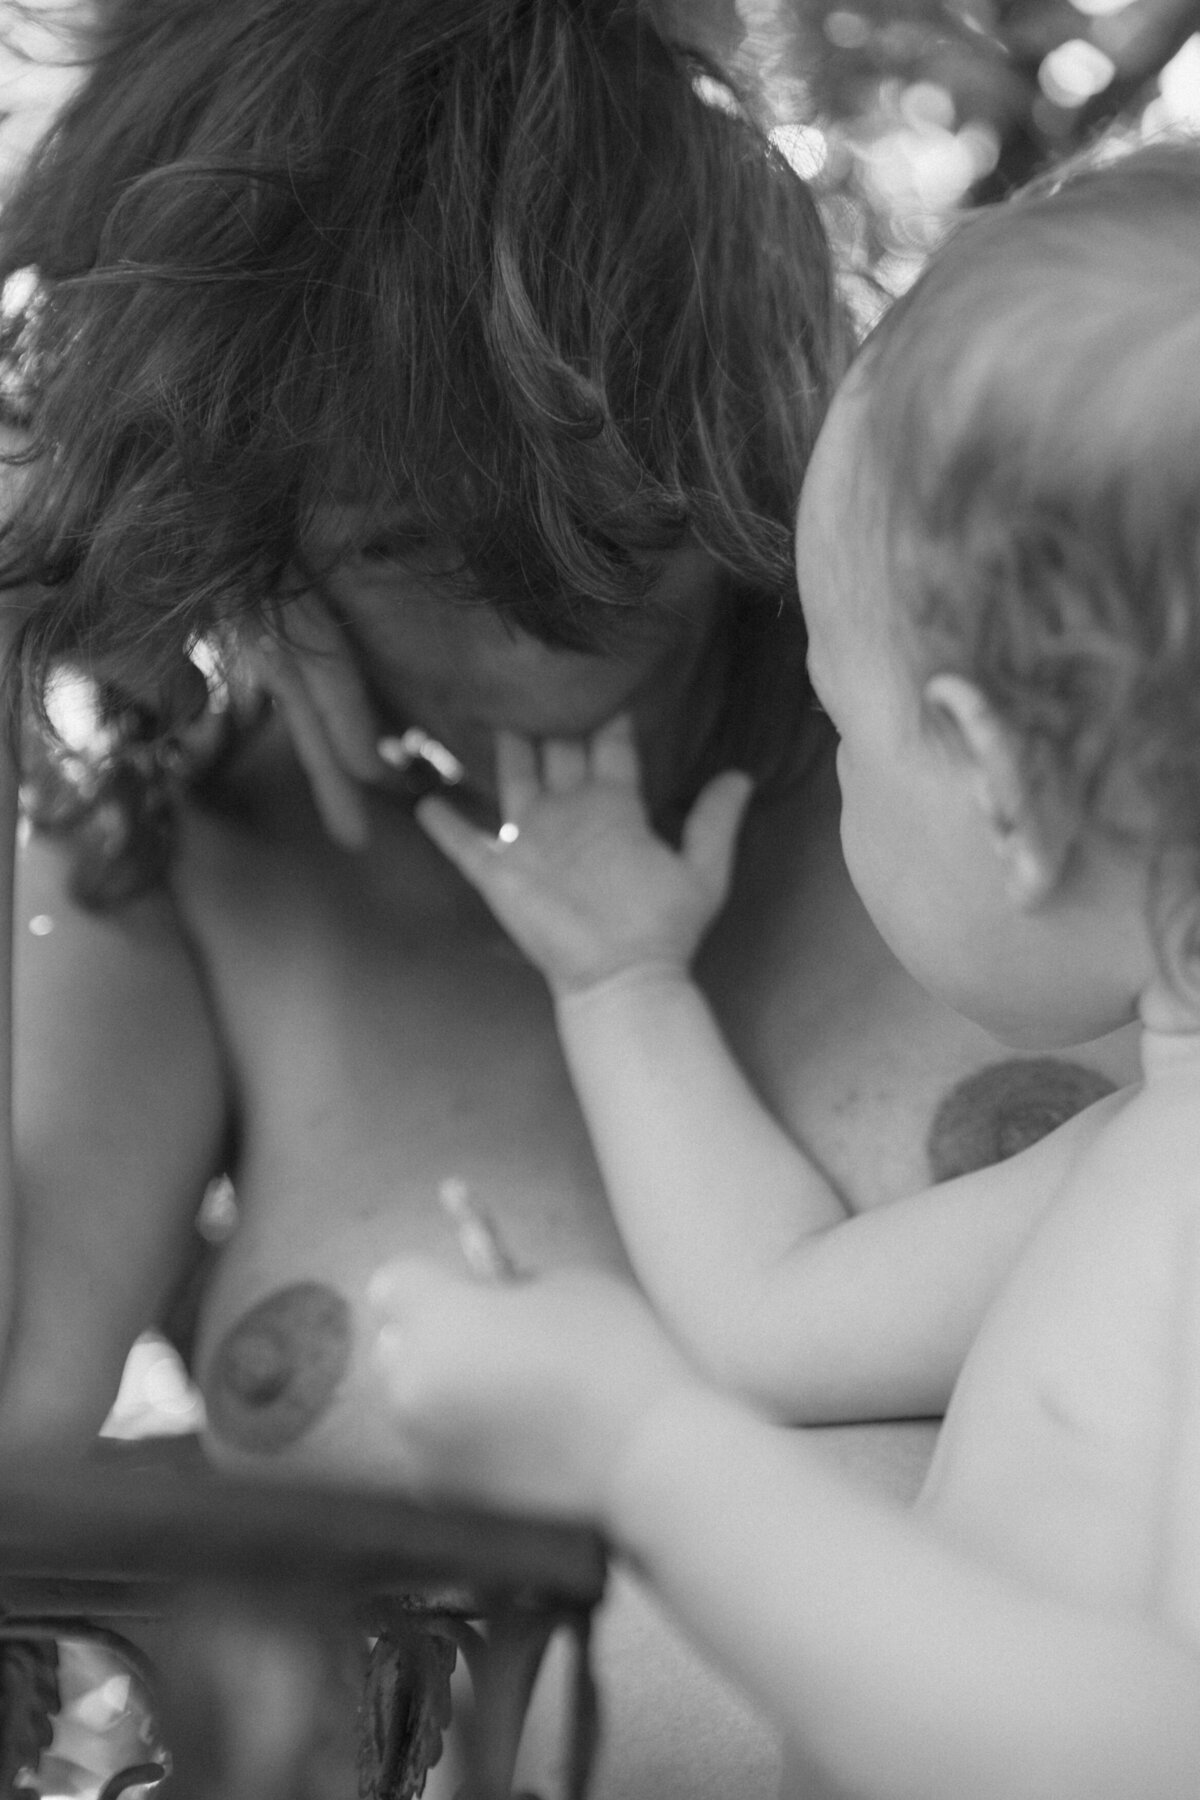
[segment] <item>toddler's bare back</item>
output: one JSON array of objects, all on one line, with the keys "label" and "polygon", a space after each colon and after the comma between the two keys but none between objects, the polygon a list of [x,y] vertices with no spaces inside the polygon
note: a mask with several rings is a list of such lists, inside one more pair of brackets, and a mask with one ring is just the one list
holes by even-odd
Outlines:
[{"label": "toddler's bare back", "polygon": [[[1200,1115],[1200,1042],[1186,1074],[1177,1069],[1164,1081],[1152,1070],[1147,1088],[1103,1102],[1090,1114],[1072,1171],[988,1315],[955,1390],[920,1504],[941,1527],[991,1563],[1066,1599],[1156,1612],[1165,1592],[1175,1508],[1195,1505],[1178,1484],[1178,1452],[1187,1430],[1195,1431],[1195,1381],[1186,1356],[1200,1329],[1194,1255],[1200,1221],[1200,1185],[1194,1169],[1195,1118]],[[1188,1623],[1193,1642],[1200,1644],[1200,1617]]]}]

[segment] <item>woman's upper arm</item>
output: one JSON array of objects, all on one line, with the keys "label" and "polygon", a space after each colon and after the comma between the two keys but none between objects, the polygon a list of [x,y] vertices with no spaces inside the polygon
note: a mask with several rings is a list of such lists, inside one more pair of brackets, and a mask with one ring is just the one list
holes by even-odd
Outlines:
[{"label": "woman's upper arm", "polygon": [[199,970],[167,894],[157,890],[112,912],[87,912],[70,899],[65,890],[66,858],[57,846],[35,837],[23,848],[18,863],[14,923],[14,1024],[17,1110],[23,1152],[47,1161],[73,1156],[81,1137],[89,1171],[101,1146],[145,1168],[185,1164],[209,1152],[225,1116],[225,1083],[219,1044]]},{"label": "woman's upper arm", "polygon": [[203,1187],[219,1166],[228,1131],[228,1108],[221,1052],[200,973],[166,895],[156,892],[110,913],[88,913],[69,900],[65,885],[67,860],[59,846],[34,837],[19,856],[14,924],[14,1132],[18,1182],[17,1319],[5,1382],[5,1413],[55,1409],[72,1370],[95,1390],[89,1411],[102,1411],[130,1340],[154,1318],[184,1256]]}]

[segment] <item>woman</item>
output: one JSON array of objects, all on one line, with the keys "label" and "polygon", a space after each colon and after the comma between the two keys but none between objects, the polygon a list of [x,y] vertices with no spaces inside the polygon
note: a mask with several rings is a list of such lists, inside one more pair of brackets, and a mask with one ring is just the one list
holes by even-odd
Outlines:
[{"label": "woman", "polygon": [[[233,722],[201,779],[209,726],[197,660],[240,661],[267,633],[277,670],[335,622],[386,741],[418,728],[464,803],[494,823],[493,731],[580,737],[620,710],[634,713],[656,817],[669,830],[710,772],[736,761],[758,781],[731,903],[705,949],[701,975],[748,1073],[854,1207],[912,1188],[934,1101],[996,1050],[914,990],[866,926],[840,867],[827,732],[806,697],[803,627],[789,592],[791,503],[846,339],[819,217],[803,185],[632,6],[592,0],[120,0],[102,15],[84,82],[0,219],[0,276],[36,269],[6,321],[6,389],[19,442],[2,551],[6,582],[23,601],[21,648],[29,693],[62,661],[86,669],[103,701],[105,757],[50,754],[34,789],[44,829],[22,855],[15,939],[17,1297],[0,1416],[9,1444],[92,1433],[109,1405],[129,1341],[166,1301],[209,1178],[232,1174],[242,1220],[204,1294],[195,1349],[214,1454],[233,1467],[396,1478],[357,1332],[367,1274],[399,1248],[458,1254],[438,1197],[464,1182],[495,1217],[518,1263],[624,1262],[560,1058],[542,984],[412,821],[410,783],[360,743],[364,814],[341,844],[326,833],[283,718]],[[666,1639],[626,1655],[629,1614],[618,1611],[612,1663],[618,1688],[610,1783],[662,1783],[663,1725],[639,1745],[618,1722],[656,1711],[648,1676]],[[690,1794],[731,1774],[702,1736],[666,1757]],[[739,1780],[772,1758],[754,1734],[727,1740]],[[697,1720],[731,1712],[689,1667]]]}]

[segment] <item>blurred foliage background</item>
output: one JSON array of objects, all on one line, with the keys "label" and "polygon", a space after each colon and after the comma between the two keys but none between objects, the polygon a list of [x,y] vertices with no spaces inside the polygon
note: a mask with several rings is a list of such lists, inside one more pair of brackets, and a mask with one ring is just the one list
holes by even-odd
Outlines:
[{"label": "blurred foliage background", "polygon": [[1200,0],[679,0],[664,6],[669,25],[698,41],[734,74],[792,162],[822,190],[834,229],[849,259],[894,293],[905,285],[944,226],[960,209],[994,200],[1087,147],[1116,145],[1169,130],[1200,130]]},{"label": "blurred foliage background", "polygon": [[[731,73],[794,164],[819,187],[847,262],[896,292],[910,279],[945,222],[961,208],[993,199],[1098,140],[1114,143],[1172,128],[1200,129],[1200,0],[643,0],[673,35],[698,44]],[[86,16],[94,0],[0,0],[0,189],[78,77],[62,58],[64,23]]]}]

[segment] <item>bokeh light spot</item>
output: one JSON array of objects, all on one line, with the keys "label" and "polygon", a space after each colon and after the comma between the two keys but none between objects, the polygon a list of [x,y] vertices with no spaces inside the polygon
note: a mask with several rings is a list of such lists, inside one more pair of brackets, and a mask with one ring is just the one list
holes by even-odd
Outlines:
[{"label": "bokeh light spot", "polygon": [[1072,107],[1082,105],[1109,86],[1117,72],[1116,64],[1102,49],[1084,39],[1070,39],[1058,46],[1047,55],[1040,66],[1038,76],[1039,83],[1047,98],[1059,106]]},{"label": "bokeh light spot", "polygon": [[815,126],[796,124],[785,124],[774,129],[770,134],[771,142],[792,168],[802,179],[811,180],[821,173],[828,159],[829,145],[825,133]]}]

